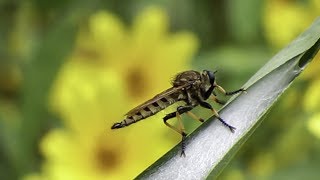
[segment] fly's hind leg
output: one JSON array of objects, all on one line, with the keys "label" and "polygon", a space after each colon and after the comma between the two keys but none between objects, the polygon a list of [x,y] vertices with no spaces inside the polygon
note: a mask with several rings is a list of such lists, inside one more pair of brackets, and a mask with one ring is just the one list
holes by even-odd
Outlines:
[{"label": "fly's hind leg", "polygon": [[[181,156],[184,156],[185,158],[185,150],[186,144],[185,146],[185,141],[187,134],[185,131],[185,129],[181,118],[181,114],[186,113],[192,109],[194,108],[191,106],[179,106],[177,109],[177,111],[172,113],[167,114],[163,119],[164,123],[170,128],[182,135],[181,146]],[[174,126],[168,123],[167,120],[176,117],[178,121],[179,125],[179,128],[177,128]],[[196,117],[194,114],[193,115]]]}]

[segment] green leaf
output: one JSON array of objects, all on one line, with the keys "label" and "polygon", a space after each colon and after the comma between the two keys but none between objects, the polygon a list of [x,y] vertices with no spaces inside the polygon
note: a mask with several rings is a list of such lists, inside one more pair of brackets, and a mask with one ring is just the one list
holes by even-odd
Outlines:
[{"label": "green leaf", "polygon": [[47,103],[49,90],[52,82],[60,66],[70,51],[73,45],[76,30],[76,26],[65,21],[58,23],[44,38],[40,43],[40,47],[35,52],[29,65],[26,70],[23,90],[22,103],[22,111],[23,119],[21,123],[19,142],[20,147],[16,149],[17,158],[20,163],[16,163],[20,166],[18,171],[22,174],[28,171],[36,169],[38,162],[36,162],[37,158],[38,140],[43,132],[44,132],[45,124],[48,124],[49,118],[49,114],[47,110]]},{"label": "green leaf", "polygon": [[40,163],[40,159],[38,153],[39,149],[38,145],[41,137],[45,131],[50,121],[53,117],[49,113],[47,108],[49,92],[52,84],[61,66],[64,62],[67,56],[72,52],[79,24],[89,16],[96,7],[99,2],[94,0],[89,2],[83,1],[72,1],[64,6],[67,10],[69,7],[73,11],[64,11],[63,8],[56,11],[56,14],[60,14],[60,18],[48,25],[47,30],[39,41],[38,45],[33,51],[33,53],[25,70],[21,100],[22,102],[22,114],[23,118],[18,134],[17,147],[14,152],[11,152],[16,166],[18,174],[22,176],[24,174],[39,169]]},{"label": "green leaf", "polygon": [[260,69],[244,86],[247,90],[247,92],[231,99],[227,105],[220,111],[220,116],[227,122],[238,129],[233,134],[217,120],[213,117],[208,120],[189,136],[186,141],[186,158],[180,157],[180,144],[175,147],[139,175],[136,179],[193,179],[216,178],[242,145],[248,138],[262,121],[262,117],[278,98],[289,86],[294,79],[303,71],[305,67],[312,59],[318,51],[320,47],[320,18],[318,18],[311,27],[285,48],[277,54]]}]

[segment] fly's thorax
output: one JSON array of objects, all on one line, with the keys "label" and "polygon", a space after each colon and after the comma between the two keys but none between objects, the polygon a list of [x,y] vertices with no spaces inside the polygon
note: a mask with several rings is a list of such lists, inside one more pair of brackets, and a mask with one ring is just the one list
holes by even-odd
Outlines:
[{"label": "fly's thorax", "polygon": [[200,81],[198,81],[192,85],[188,90],[187,88],[187,93],[190,93],[191,95],[191,97],[197,97],[200,93],[201,95],[200,91],[201,93],[201,88],[203,87]]},{"label": "fly's thorax", "polygon": [[186,84],[191,84],[195,82],[196,81],[200,81],[201,77],[201,74],[200,73],[196,71],[190,70],[191,71],[186,71],[182,72],[177,75],[176,76],[173,82],[172,83],[174,87],[177,87],[182,86]]}]

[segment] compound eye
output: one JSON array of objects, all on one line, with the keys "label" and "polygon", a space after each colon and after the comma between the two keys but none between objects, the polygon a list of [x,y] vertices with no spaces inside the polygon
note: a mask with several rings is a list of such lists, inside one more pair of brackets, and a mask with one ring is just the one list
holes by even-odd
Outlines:
[{"label": "compound eye", "polygon": [[207,74],[207,75],[210,82],[210,84],[214,84],[215,80],[215,77],[214,72],[206,70],[203,71]]}]

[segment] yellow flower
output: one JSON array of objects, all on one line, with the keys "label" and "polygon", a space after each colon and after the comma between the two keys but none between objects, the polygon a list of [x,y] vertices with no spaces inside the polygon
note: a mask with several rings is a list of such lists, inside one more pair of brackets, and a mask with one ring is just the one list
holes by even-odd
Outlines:
[{"label": "yellow flower", "polygon": [[320,77],[318,80],[314,81],[313,82],[308,88],[304,99],[304,106],[306,111],[309,112],[319,112],[320,108],[320,90],[319,92],[320,84]]},{"label": "yellow flower", "polygon": [[[273,0],[268,0],[266,6],[264,14],[264,24],[266,36],[271,45],[277,48],[283,47],[297,36],[309,26],[319,15],[320,5],[320,1],[316,0],[309,0],[303,3],[299,1]],[[306,70],[302,75],[302,79],[309,80],[309,84],[305,85],[307,90],[304,96],[303,102],[303,106],[306,111],[310,113],[310,118],[308,122],[308,127],[309,131],[317,136],[319,135],[316,132],[319,122],[319,115],[318,115],[320,108],[320,95],[319,91],[320,85],[320,79],[318,75],[320,68],[319,64],[320,58],[319,52]]]},{"label": "yellow flower", "polygon": [[[265,35],[270,44],[276,48],[281,48],[291,41],[307,28],[319,15],[320,7],[320,1],[316,0],[309,0],[303,3],[298,1],[276,0],[268,0],[265,7],[264,14],[264,27]],[[319,53],[312,62],[314,65],[308,67],[308,71],[304,72],[302,78],[306,79],[310,79],[318,77],[318,76],[313,75],[319,72],[320,66],[316,65],[320,59]]]},{"label": "yellow flower", "polygon": [[309,86],[305,95],[304,102],[304,104],[303,104],[306,111],[309,112],[309,113],[311,117],[309,118],[307,126],[309,131],[317,137],[320,138],[320,110],[320,95],[319,91],[320,85],[320,78],[318,77],[317,79],[313,80],[310,86]]},{"label": "yellow flower", "polygon": [[[91,55],[89,58],[93,55],[100,65],[111,67],[115,70],[125,83],[127,96],[135,105],[161,91],[169,86],[169,81],[175,73],[189,68],[190,61],[197,47],[197,40],[193,35],[187,32],[181,32],[174,34],[168,33],[168,23],[166,14],[161,9],[152,7],[147,9],[135,18],[131,31],[126,31],[123,24],[115,17],[111,14],[105,11],[99,12],[90,18],[89,29],[89,33],[79,39],[81,47],[77,49],[75,53],[82,55],[84,53]],[[168,84],[158,83],[163,82],[164,78]]]},{"label": "yellow flower", "polygon": [[[131,29],[127,28],[117,17],[105,11],[98,12],[89,19],[88,29],[81,29],[75,49],[68,60],[62,68],[52,89],[50,100],[50,106],[52,111],[60,115],[66,127],[50,131],[44,138],[41,145],[45,160],[40,178],[49,179],[132,179],[172,147],[180,137],[164,125],[161,118],[154,117],[126,128],[114,131],[109,128],[114,122],[122,120],[124,114],[135,105],[144,101],[170,86],[170,79],[176,73],[189,67],[190,61],[197,47],[197,40],[191,33],[181,32],[174,34],[169,33],[167,16],[161,9],[152,7],[145,10],[135,19]],[[176,140],[172,141],[167,134],[171,137],[176,137]]]},{"label": "yellow flower", "polygon": [[296,4],[295,3],[281,0],[269,0],[266,5],[264,18],[265,34],[267,38],[271,45],[275,47],[280,48],[284,46],[284,45],[292,40],[301,32],[306,28],[309,23],[308,19],[308,15],[305,8]]},{"label": "yellow flower", "polygon": [[265,35],[267,39],[271,45],[277,48],[281,48],[294,39],[298,35],[306,29],[315,19],[319,15],[320,3],[318,3],[318,0],[310,0],[304,3],[298,1],[276,0],[268,0],[265,7],[264,14],[264,25]]},{"label": "yellow flower", "polygon": [[[264,25],[265,35],[270,44],[276,48],[281,48],[283,47],[295,38],[302,32],[319,16],[320,8],[320,1],[316,0],[309,0],[303,3],[297,1],[275,0],[267,0],[266,3],[266,7],[264,13]],[[304,72],[302,78],[306,80],[319,77],[314,75],[319,72],[320,66],[316,65],[320,62],[320,57],[319,53],[314,59],[312,63],[313,65],[309,65],[308,70]]]}]

